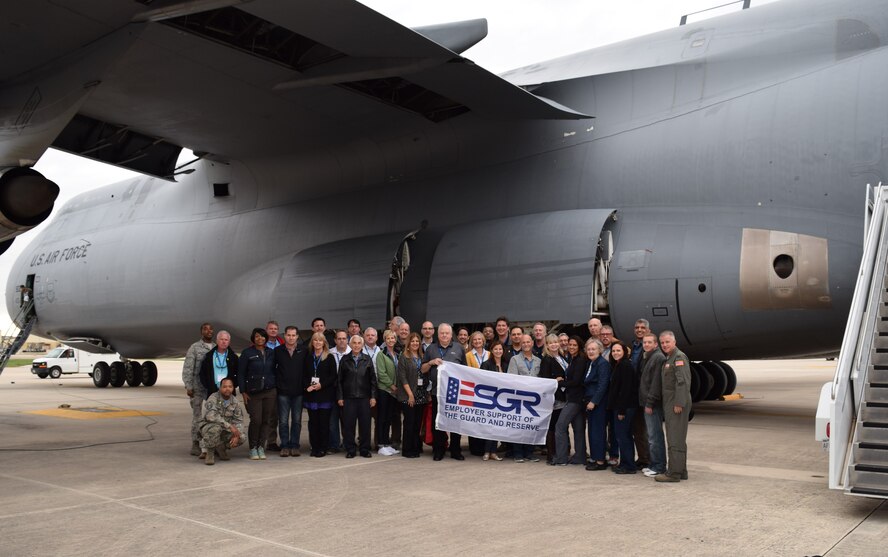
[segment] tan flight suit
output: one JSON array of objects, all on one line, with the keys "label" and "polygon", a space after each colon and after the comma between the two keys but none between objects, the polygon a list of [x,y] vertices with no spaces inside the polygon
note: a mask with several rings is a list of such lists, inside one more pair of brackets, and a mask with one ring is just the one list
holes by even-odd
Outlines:
[{"label": "tan flight suit", "polygon": [[[667,467],[667,475],[687,480],[687,439],[688,421],[691,408],[691,375],[690,362],[684,353],[675,347],[671,355],[667,356],[662,366],[662,400],[668,450]],[[683,409],[679,415],[674,412],[673,406],[679,406]]]}]

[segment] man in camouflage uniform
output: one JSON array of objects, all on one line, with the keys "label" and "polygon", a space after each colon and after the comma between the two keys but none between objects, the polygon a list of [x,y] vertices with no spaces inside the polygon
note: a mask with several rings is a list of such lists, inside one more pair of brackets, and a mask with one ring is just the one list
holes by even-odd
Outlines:
[{"label": "man in camouflage uniform", "polygon": [[657,482],[677,482],[688,479],[686,464],[687,460],[687,436],[689,416],[691,409],[691,395],[690,391],[691,379],[690,363],[686,355],[676,348],[674,332],[664,331],[659,336],[660,346],[665,358],[662,365],[662,402],[668,450],[667,472],[654,477]]},{"label": "man in camouflage uniform", "polygon": [[214,457],[217,453],[221,460],[230,460],[226,450],[242,445],[245,436],[244,429],[244,412],[236,397],[233,396],[234,384],[230,378],[226,377],[221,381],[220,390],[212,395],[204,402],[202,415],[199,425],[199,429],[201,437],[200,445],[202,450],[206,452],[205,464],[210,465],[214,464]]},{"label": "man in camouflage uniform", "polygon": [[200,447],[200,433],[198,423],[200,421],[203,404],[207,397],[207,393],[199,379],[199,373],[204,356],[213,348],[213,325],[204,322],[201,326],[201,339],[190,346],[186,354],[183,366],[182,379],[192,407],[192,422],[191,433],[192,443],[191,454],[196,456],[205,454]]}]

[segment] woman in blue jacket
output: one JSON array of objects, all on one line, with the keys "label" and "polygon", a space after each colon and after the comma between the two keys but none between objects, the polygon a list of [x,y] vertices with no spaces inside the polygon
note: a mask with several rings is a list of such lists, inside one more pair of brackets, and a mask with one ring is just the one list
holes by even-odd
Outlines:
[{"label": "woman in blue jacket", "polygon": [[250,416],[248,435],[250,444],[249,459],[254,460],[266,460],[265,445],[272,429],[273,420],[276,409],[277,395],[275,385],[275,365],[274,352],[266,346],[268,335],[263,328],[254,328],[251,335],[252,346],[248,347],[241,353],[238,363],[238,380],[244,403]]},{"label": "woman in blue jacket", "polygon": [[591,462],[586,466],[586,470],[605,470],[608,466],[605,460],[606,440],[606,415],[607,397],[610,380],[610,366],[606,359],[602,357],[603,345],[596,339],[589,339],[585,345],[587,364],[583,382],[588,424],[588,434]]}]

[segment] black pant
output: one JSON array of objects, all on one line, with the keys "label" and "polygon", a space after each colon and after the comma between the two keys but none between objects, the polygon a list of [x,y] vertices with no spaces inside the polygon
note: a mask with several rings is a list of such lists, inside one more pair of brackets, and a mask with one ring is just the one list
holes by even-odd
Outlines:
[{"label": "black pant", "polygon": [[425,411],[426,405],[424,404],[411,407],[406,403],[402,403],[403,419],[402,452],[403,456],[412,456],[419,455],[422,445],[422,441],[420,435],[420,427],[423,415]]},{"label": "black pant", "polygon": [[[443,456],[447,449],[448,437],[448,433],[443,431],[439,431],[435,424],[438,406],[438,401],[436,396],[432,396],[432,403],[433,451],[433,456]],[[452,456],[461,455],[461,435],[457,433],[450,433],[450,451]]]},{"label": "black pant", "polygon": [[328,447],[329,443],[329,438],[331,418],[331,409],[319,409],[315,410],[309,409],[308,412],[309,422],[308,426],[309,434],[309,441],[312,453],[324,453]]},{"label": "black pant", "polygon": [[561,413],[561,409],[553,409],[547,434],[546,440],[547,462],[551,462],[555,459],[556,453],[555,426]]},{"label": "black pant", "polygon": [[377,402],[376,407],[377,414],[376,419],[376,440],[379,447],[392,444],[390,432],[392,423],[392,415],[397,409],[397,400],[384,390],[378,388],[376,399]]},{"label": "black pant", "polygon": [[369,398],[361,398],[359,399],[345,399],[342,409],[343,423],[342,427],[343,435],[343,441],[346,451],[353,454],[356,452],[355,431],[357,422],[361,453],[369,453],[370,449],[371,431],[370,427],[371,423]]},{"label": "black pant", "polygon": [[275,389],[269,389],[253,393],[248,393],[249,401],[247,404],[247,408],[250,418],[250,422],[248,432],[249,441],[251,449],[262,447],[264,451],[266,442],[270,436],[272,420],[276,411],[277,394]]}]

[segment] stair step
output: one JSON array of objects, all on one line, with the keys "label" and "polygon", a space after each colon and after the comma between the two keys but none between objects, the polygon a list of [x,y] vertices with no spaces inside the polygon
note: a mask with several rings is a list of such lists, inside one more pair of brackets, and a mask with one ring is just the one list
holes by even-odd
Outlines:
[{"label": "stair step", "polygon": [[849,484],[852,489],[879,490],[888,492],[888,467],[868,466],[849,466],[849,472],[850,480]]},{"label": "stair step", "polygon": [[888,383],[888,365],[871,365],[867,373],[867,378],[868,382],[873,383]]},{"label": "stair step", "polygon": [[854,487],[848,490],[848,493],[856,495],[860,495],[870,497],[888,499],[888,489],[870,489]]},{"label": "stair step", "polygon": [[888,473],[888,444],[866,443],[856,443],[853,452],[853,463],[859,467],[862,465],[869,466],[884,467]]},{"label": "stair step", "polygon": [[866,385],[865,392],[865,401],[869,402],[888,403],[888,386],[883,386],[885,383],[870,383]]},{"label": "stair step", "polygon": [[861,443],[888,444],[888,424],[877,422],[858,422],[857,427],[856,440]]},{"label": "stair step", "polygon": [[862,418],[864,422],[875,422],[888,423],[888,403],[867,402],[862,409]]}]

